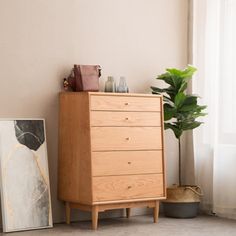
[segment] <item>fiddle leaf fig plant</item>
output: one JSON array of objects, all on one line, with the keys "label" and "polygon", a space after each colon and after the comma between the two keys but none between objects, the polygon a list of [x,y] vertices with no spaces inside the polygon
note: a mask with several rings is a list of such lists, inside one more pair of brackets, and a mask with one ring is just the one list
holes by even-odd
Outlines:
[{"label": "fiddle leaf fig plant", "polygon": [[181,144],[180,139],[184,131],[194,129],[200,126],[202,122],[196,120],[198,117],[205,116],[204,110],[207,108],[204,106],[198,105],[198,96],[196,95],[187,94],[187,89],[188,83],[193,75],[197,70],[195,67],[188,65],[184,70],[180,70],[175,68],[170,69],[166,69],[166,73],[160,75],[155,79],[161,80],[168,84],[168,87],[165,88],[151,87],[153,94],[159,94],[163,95],[164,105],[164,121],[165,129],[171,129],[178,140],[179,148],[179,185],[182,186],[181,175]]}]

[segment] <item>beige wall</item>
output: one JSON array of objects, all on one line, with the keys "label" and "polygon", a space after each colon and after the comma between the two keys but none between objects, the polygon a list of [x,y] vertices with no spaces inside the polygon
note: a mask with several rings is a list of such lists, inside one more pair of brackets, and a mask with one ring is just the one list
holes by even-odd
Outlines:
[{"label": "beige wall", "polygon": [[[58,93],[61,88],[61,79],[69,73],[73,63],[82,64],[100,64],[103,69],[103,77],[101,81],[101,85],[107,75],[112,75],[117,78],[121,75],[126,76],[131,92],[150,92],[149,86],[158,83],[153,79],[167,67],[184,67],[187,62],[187,0],[75,0],[0,0],[0,117],[41,117],[46,118],[50,175],[54,220],[59,221],[63,219],[62,204],[57,201],[57,160],[58,108]],[[177,175],[177,145],[172,133],[166,132],[166,145],[168,180],[169,184],[175,183]]]}]

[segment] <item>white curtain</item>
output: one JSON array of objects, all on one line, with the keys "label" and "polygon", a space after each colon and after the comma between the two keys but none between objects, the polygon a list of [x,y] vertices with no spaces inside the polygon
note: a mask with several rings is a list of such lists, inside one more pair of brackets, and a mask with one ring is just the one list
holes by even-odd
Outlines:
[{"label": "white curtain", "polygon": [[197,93],[202,97],[201,102],[207,105],[207,109],[208,115],[203,118],[204,124],[200,128],[195,130],[193,134],[194,140],[194,150],[196,183],[203,188],[205,195],[202,202],[203,209],[211,211],[220,216],[236,219],[236,0],[192,0],[192,11],[193,15],[192,24],[192,63],[198,68],[198,72],[193,81],[192,87],[193,93]]}]

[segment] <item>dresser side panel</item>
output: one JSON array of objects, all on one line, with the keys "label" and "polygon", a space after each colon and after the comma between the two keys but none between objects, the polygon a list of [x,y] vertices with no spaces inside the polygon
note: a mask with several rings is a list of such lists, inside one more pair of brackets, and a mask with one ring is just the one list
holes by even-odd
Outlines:
[{"label": "dresser side panel", "polygon": [[58,175],[58,195],[60,200],[90,204],[92,203],[92,187],[91,158],[90,139],[89,98],[88,93],[60,93],[59,134],[59,152]]},{"label": "dresser side panel", "polygon": [[164,195],[165,196],[162,196],[166,198],[167,194],[166,187],[166,167],[165,150],[165,140],[164,133],[165,135],[164,128],[164,107],[163,98],[162,96],[160,100],[161,106],[160,104],[161,110],[161,126],[162,130],[161,134],[162,142],[162,150],[163,148],[162,155],[162,161],[163,177],[163,191]]}]

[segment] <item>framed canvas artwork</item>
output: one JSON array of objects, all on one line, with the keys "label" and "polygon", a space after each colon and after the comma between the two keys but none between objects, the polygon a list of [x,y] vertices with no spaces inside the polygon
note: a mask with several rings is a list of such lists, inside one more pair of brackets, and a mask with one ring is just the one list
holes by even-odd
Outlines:
[{"label": "framed canvas artwork", "polygon": [[48,165],[46,140],[45,127],[45,121],[42,119],[15,119],[10,120],[0,120],[0,177],[1,199],[3,226],[3,231],[8,232],[43,228],[52,227],[52,217],[50,191]]}]

